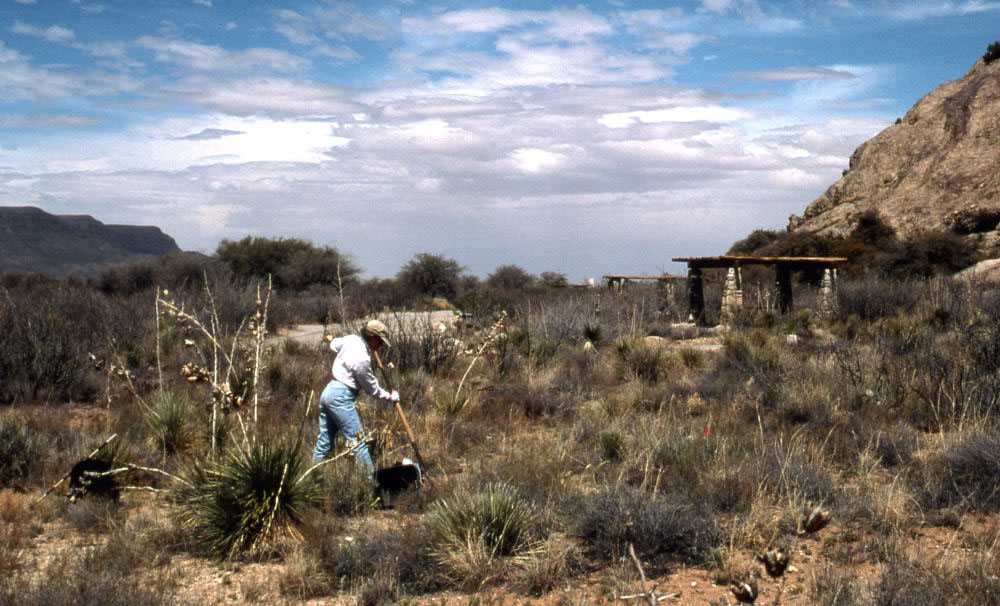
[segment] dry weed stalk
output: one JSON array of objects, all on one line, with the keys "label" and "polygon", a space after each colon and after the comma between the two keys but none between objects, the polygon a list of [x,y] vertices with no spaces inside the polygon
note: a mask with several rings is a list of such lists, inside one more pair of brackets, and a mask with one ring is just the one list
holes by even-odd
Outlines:
[{"label": "dry weed stalk", "polygon": [[506,311],[502,311],[498,319],[491,327],[485,339],[473,356],[472,360],[463,375],[457,387],[453,401],[453,405],[457,405],[461,390],[467,378],[473,367],[483,354],[496,343],[500,332],[504,329],[508,315]]},{"label": "dry weed stalk", "polygon": [[643,567],[635,552],[633,544],[629,542],[629,555],[636,568],[639,575],[642,589],[641,593],[620,596],[619,599],[624,600],[638,599],[643,598],[648,602],[650,606],[655,606],[661,601],[669,599],[675,599],[679,597],[679,592],[672,593],[658,596],[655,587],[647,589],[647,581]]},{"label": "dry weed stalk", "polygon": [[[180,370],[180,375],[192,383],[207,381],[211,384],[212,405],[211,428],[211,450],[213,458],[218,454],[217,433],[219,414],[238,409],[244,404],[248,389],[252,394],[252,427],[248,433],[242,415],[236,414],[246,446],[256,441],[260,402],[259,389],[261,372],[265,365],[264,359],[271,349],[265,346],[266,328],[272,284],[270,276],[263,296],[259,284],[257,288],[255,312],[248,318],[243,318],[228,343],[223,331],[214,297],[206,279],[205,288],[209,304],[207,323],[171,299],[169,290],[158,291],[156,301],[158,328],[160,312],[171,319],[189,335],[192,331],[207,342],[208,354],[192,335],[184,338],[184,347],[195,349],[202,363],[186,363]],[[249,368],[250,377],[241,381],[238,369],[244,361]],[[236,380],[242,389],[242,393],[234,393],[230,383]],[[244,329],[252,340],[248,345],[243,335]],[[159,363],[159,334],[158,330],[157,358]]]}]

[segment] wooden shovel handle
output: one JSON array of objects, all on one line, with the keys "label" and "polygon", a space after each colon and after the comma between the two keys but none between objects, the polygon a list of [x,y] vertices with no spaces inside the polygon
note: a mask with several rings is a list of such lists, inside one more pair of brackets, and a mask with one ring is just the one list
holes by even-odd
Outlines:
[{"label": "wooden shovel handle", "polygon": [[[399,415],[416,458],[422,470],[425,474],[427,469],[421,455],[414,436],[401,405],[397,400],[395,407]],[[393,387],[390,379],[385,369],[377,352],[373,351],[376,362],[381,371],[387,387],[392,391]]]}]

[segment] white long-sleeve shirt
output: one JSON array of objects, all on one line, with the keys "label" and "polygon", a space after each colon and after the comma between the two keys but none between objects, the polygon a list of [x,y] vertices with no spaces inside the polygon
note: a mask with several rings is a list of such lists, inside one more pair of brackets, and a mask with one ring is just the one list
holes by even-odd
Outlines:
[{"label": "white long-sleeve shirt", "polygon": [[388,400],[391,393],[380,387],[372,367],[371,351],[363,338],[358,335],[348,335],[333,340],[330,344],[330,349],[337,354],[332,367],[333,378],[355,390],[362,390],[373,397]]}]

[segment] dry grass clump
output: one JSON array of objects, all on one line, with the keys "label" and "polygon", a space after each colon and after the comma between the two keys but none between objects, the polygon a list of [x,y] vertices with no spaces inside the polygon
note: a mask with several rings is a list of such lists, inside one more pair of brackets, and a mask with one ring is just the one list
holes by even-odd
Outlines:
[{"label": "dry grass clump", "polygon": [[590,556],[600,560],[611,561],[624,556],[630,543],[645,563],[650,564],[650,573],[662,572],[675,560],[694,562],[703,559],[719,540],[719,532],[711,519],[703,515],[701,508],[691,497],[679,492],[652,495],[641,490],[629,487],[603,488],[595,495],[581,498],[574,521],[573,534],[584,541]]},{"label": "dry grass clump", "polygon": [[584,555],[574,542],[550,538],[540,547],[527,555],[517,559],[512,577],[512,586],[514,590],[528,595],[537,597],[563,587],[584,569]]},{"label": "dry grass clump", "polygon": [[620,338],[615,343],[614,351],[617,371],[622,378],[655,383],[675,372],[676,361],[666,348],[657,343],[650,343],[643,339],[631,338]]},{"label": "dry grass clump", "polygon": [[1000,575],[996,574],[998,562],[996,544],[984,551],[973,555],[956,552],[942,558],[917,550],[908,550],[898,541],[886,556],[875,577],[869,581],[860,581],[843,572],[832,569],[822,569],[813,574],[810,587],[810,597],[818,604],[857,606],[946,604],[967,605],[993,604],[1000,600]]},{"label": "dry grass clump", "polygon": [[957,506],[974,511],[997,511],[1000,507],[1000,441],[996,432],[971,430],[959,434],[946,436],[932,452],[928,453],[919,472],[922,482],[920,499],[923,505],[936,508]]},{"label": "dry grass clump", "polygon": [[29,606],[152,606],[176,604],[175,591],[178,580],[169,568],[156,568],[156,552],[123,533],[114,533],[94,547],[82,547],[64,552],[48,562],[40,572],[21,570],[9,575],[0,576],[0,604],[15,604]]},{"label": "dry grass clump", "polygon": [[478,491],[462,491],[434,503],[428,513],[426,523],[429,552],[447,579],[466,588],[477,588],[503,577],[506,572],[507,558],[520,556],[536,549],[542,533],[529,503],[522,498],[513,487],[505,484],[491,484]]},{"label": "dry grass clump", "polygon": [[39,460],[43,458],[45,447],[39,435],[29,427],[28,423],[22,416],[15,414],[6,414],[0,418],[0,487],[16,484],[20,485],[25,482],[38,466]]},{"label": "dry grass clump", "polygon": [[305,521],[302,540],[291,544],[284,552],[285,567],[279,582],[279,589],[283,595],[302,599],[330,595],[339,591],[348,591],[357,595],[360,603],[373,604],[394,603],[407,594],[420,593],[437,587],[433,563],[427,553],[424,534],[419,524],[404,522],[388,527],[377,522],[360,520],[347,526],[342,519],[322,514]]}]

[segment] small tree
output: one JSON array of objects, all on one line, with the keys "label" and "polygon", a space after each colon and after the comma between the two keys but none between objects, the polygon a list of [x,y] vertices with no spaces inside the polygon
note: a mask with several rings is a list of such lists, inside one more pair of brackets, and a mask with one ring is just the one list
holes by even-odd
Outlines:
[{"label": "small tree", "polygon": [[314,284],[337,285],[354,281],[361,270],[352,262],[334,248],[328,246],[318,247],[305,240],[294,238],[283,238],[273,239],[261,237],[248,236],[239,241],[223,240],[214,254],[239,276],[263,279],[270,275],[276,287],[287,287],[300,290]]},{"label": "small tree", "polygon": [[564,273],[549,271],[540,273],[540,279],[545,286],[552,287],[563,287],[569,284],[567,277]]},{"label": "small tree", "polygon": [[504,290],[521,290],[532,287],[536,280],[535,276],[527,272],[519,266],[510,264],[498,267],[486,278],[486,285],[490,288]]},{"label": "small tree", "polygon": [[443,256],[426,253],[419,253],[406,263],[398,273],[397,278],[402,285],[412,292],[421,295],[449,298],[454,298],[458,293],[463,267],[454,260]]},{"label": "small tree", "polygon": [[983,57],[985,63],[989,64],[1000,57],[1000,41],[996,41],[988,46],[987,50]]}]

